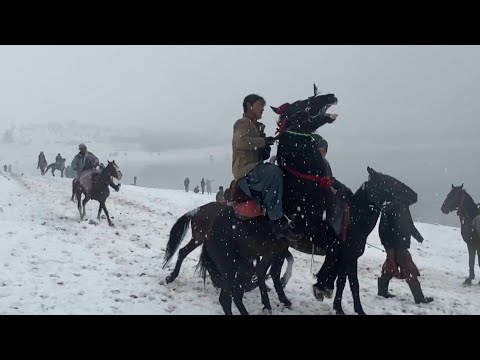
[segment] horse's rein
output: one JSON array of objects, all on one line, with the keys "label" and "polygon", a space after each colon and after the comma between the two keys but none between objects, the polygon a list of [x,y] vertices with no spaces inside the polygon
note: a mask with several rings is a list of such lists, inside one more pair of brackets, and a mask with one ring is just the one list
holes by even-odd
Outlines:
[{"label": "horse's rein", "polygon": [[465,198],[465,190],[462,190],[462,193],[460,203],[457,209],[457,212],[461,210],[463,210],[463,206]]}]

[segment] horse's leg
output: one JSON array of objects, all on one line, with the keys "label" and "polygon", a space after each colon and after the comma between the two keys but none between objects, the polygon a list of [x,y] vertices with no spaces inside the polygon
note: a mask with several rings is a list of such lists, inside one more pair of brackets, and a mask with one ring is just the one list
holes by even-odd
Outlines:
[{"label": "horse's leg", "polygon": [[[232,288],[234,287],[235,277],[235,269],[232,269],[233,264],[229,264],[229,266],[224,267],[225,271],[222,275],[221,288],[220,296],[219,297],[219,301],[224,311],[225,315],[233,315],[232,310]],[[223,259],[224,261],[228,261],[228,259]]]},{"label": "horse's leg", "polygon": [[[477,246],[477,251],[476,249],[477,255],[477,261],[480,268],[480,247]],[[478,284],[480,285],[480,280]]]},{"label": "horse's leg", "polygon": [[348,268],[348,276],[353,299],[354,303],[354,311],[359,315],[366,315],[361,304],[359,288],[358,273],[358,258],[351,262],[353,263]]},{"label": "horse's leg", "polygon": [[102,212],[102,207],[101,203],[99,203],[99,207],[98,211],[97,220],[100,220],[101,210]]},{"label": "horse's leg", "polygon": [[287,307],[291,307],[292,304],[285,294],[283,285],[280,279],[283,262],[285,257],[284,253],[278,254],[274,256],[272,263],[270,272],[274,286],[278,296],[279,300]]},{"label": "horse's leg", "polygon": [[475,262],[475,256],[476,252],[475,247],[471,244],[467,244],[468,248],[469,258],[469,276],[465,279],[464,284],[467,285],[471,285],[472,280],[475,278],[474,268]]},{"label": "horse's leg", "polygon": [[81,199],[82,193],[78,191],[76,191],[77,202],[77,206],[80,216],[80,220],[83,220],[83,216],[85,216],[82,214]]},{"label": "horse's leg", "polygon": [[82,203],[83,207],[83,211],[82,220],[85,217],[86,213],[85,205],[87,205],[85,204],[89,201],[89,197],[88,199],[87,195],[85,195],[85,198],[84,198]]},{"label": "horse's leg", "polygon": [[338,239],[334,239],[331,244],[328,245],[326,249],[326,255],[325,260],[320,270],[316,275],[317,279],[317,283],[313,285],[314,295],[318,300],[322,301],[326,293],[330,295],[330,297],[333,292],[334,282],[337,276],[339,263],[341,261],[342,251],[342,245]]},{"label": "horse's leg", "polygon": [[[287,254],[285,258],[287,261],[287,268],[285,273],[281,279],[281,280],[283,287],[285,287],[290,279],[292,275],[292,272],[294,260],[293,255],[287,249]],[[282,264],[283,266],[283,262],[282,260]]]},{"label": "horse's leg", "polygon": [[108,210],[107,209],[105,205],[105,201],[101,202],[101,206],[103,209],[105,214],[106,214],[108,222],[110,226],[113,226],[113,224],[109,216]]},{"label": "horse's leg", "polygon": [[232,303],[232,299],[229,290],[222,287],[219,298],[219,301],[224,311],[225,315],[233,315],[231,307]]},{"label": "horse's leg", "polygon": [[[243,303],[244,287],[247,281],[250,282],[250,277],[246,275],[249,273],[248,268],[248,264],[240,264],[237,268],[237,275],[234,281],[233,287],[232,291],[233,301],[237,307],[241,315],[249,315]],[[242,263],[247,261],[240,260]]]},{"label": "horse's leg", "polygon": [[[264,306],[263,308],[264,312],[271,314],[272,310],[268,294],[268,289],[265,283],[266,273],[272,262],[270,257],[265,256],[256,264],[255,269],[259,288],[261,295],[262,303]],[[245,284],[250,284],[251,280],[251,276],[246,276],[246,280]],[[248,267],[245,267],[247,271],[248,273]]]},{"label": "horse's leg", "polygon": [[190,241],[186,246],[179,250],[177,261],[174,269],[169,276],[167,276],[166,280],[167,284],[173,282],[179,274],[179,273],[182,263],[187,256],[194,250],[203,243],[201,242],[197,242],[193,236]]},{"label": "horse's leg", "polygon": [[72,182],[72,192],[71,201],[74,201],[75,191],[75,183],[73,179]]},{"label": "horse's leg", "polygon": [[52,176],[55,177],[54,173],[55,169],[56,168],[52,167]]},{"label": "horse's leg", "polygon": [[337,274],[337,270],[339,259],[333,254],[327,253],[325,260],[320,270],[316,275],[317,279],[317,283],[313,285],[314,295],[318,300],[322,301],[327,291],[327,290],[332,291],[333,283],[335,279]]},{"label": "horse's leg", "polygon": [[343,310],[341,305],[343,293],[345,287],[347,275],[346,270],[343,264],[339,265],[339,270],[336,284],[337,288],[334,301],[333,304],[333,308],[336,312],[337,315],[343,315],[345,314]]},{"label": "horse's leg", "polygon": [[64,175],[64,170],[60,170],[61,172],[61,176],[63,179]]}]

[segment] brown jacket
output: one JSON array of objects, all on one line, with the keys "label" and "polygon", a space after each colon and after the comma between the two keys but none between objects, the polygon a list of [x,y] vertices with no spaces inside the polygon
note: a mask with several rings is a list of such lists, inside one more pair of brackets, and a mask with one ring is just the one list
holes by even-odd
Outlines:
[{"label": "brown jacket", "polygon": [[245,116],[241,119],[237,120],[234,126],[232,145],[232,170],[234,178],[237,181],[245,176],[262,161],[261,156],[261,149],[265,147],[265,136],[264,131],[265,125],[259,122],[255,122]]}]

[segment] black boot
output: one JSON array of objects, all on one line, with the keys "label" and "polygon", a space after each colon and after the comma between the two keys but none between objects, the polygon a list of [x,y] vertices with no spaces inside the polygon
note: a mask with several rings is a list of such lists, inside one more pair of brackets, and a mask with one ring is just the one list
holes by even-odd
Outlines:
[{"label": "black boot", "polygon": [[416,304],[425,303],[429,303],[433,301],[433,297],[425,297],[423,293],[419,282],[417,278],[413,278],[408,281],[407,282],[410,288]]},{"label": "black boot", "polygon": [[389,293],[388,290],[389,282],[391,279],[392,278],[384,274],[382,276],[378,278],[378,295],[383,297],[386,298],[391,298],[396,296],[394,295]]}]

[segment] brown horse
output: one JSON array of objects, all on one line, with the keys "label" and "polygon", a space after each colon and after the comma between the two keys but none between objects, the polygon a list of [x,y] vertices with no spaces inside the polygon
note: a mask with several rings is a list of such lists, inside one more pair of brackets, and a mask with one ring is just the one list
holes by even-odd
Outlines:
[{"label": "brown horse", "polygon": [[[122,174],[119,168],[115,163],[115,161],[108,161],[108,165],[103,170],[99,171],[94,169],[86,170],[82,173],[78,179],[74,179],[72,183],[74,188],[81,220],[85,217],[86,213],[85,208],[86,203],[91,199],[99,201],[99,207],[97,219],[100,220],[100,216],[102,209],[107,217],[109,225],[114,226],[110,219],[109,214],[106,208],[105,203],[110,193],[108,188],[112,177],[121,180]],[[86,195],[85,196],[81,205],[82,194]],[[83,204],[83,214],[81,209]]]},{"label": "brown horse", "polygon": [[467,245],[469,256],[469,276],[465,279],[464,284],[471,285],[472,280],[475,278],[474,268],[475,262],[475,254],[477,254],[479,266],[480,266],[480,249],[479,220],[477,217],[480,213],[480,211],[471,196],[463,189],[463,185],[456,187],[452,183],[452,189],[448,194],[442,205],[441,210],[445,215],[455,210],[456,210],[461,222],[461,234],[463,239]]},{"label": "brown horse", "polygon": [[[188,255],[205,242],[208,241],[213,223],[216,218],[227,205],[227,203],[211,202],[194,209],[186,213],[177,220],[170,231],[169,240],[165,251],[163,269],[167,266],[183,240],[191,224],[192,237],[188,244],[179,250],[175,268],[166,279],[166,283],[171,283],[178,277],[181,266],[184,260]],[[285,273],[281,280],[284,287],[291,277],[293,264],[294,260],[292,254],[288,251],[286,258],[288,265]]]}]

